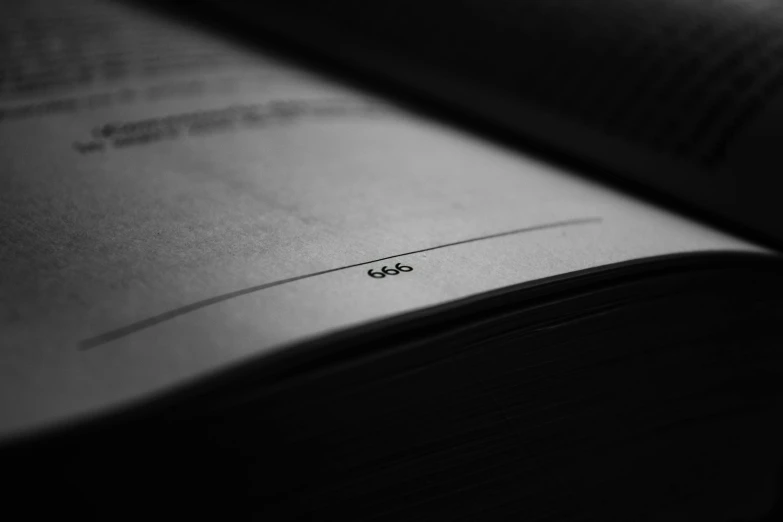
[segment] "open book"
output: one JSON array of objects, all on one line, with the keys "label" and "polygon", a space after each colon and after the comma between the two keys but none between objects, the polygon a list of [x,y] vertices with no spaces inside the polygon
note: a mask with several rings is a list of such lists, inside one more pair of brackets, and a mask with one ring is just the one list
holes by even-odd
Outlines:
[{"label": "open book", "polygon": [[[3,3],[0,102],[0,437],[4,469],[14,469],[15,492],[38,487],[83,507],[82,485],[66,486],[64,476],[112,476],[93,501],[112,506],[131,498],[129,479],[154,466],[139,499],[165,497],[174,511],[210,507],[287,519],[320,513],[327,519],[427,516],[503,517],[534,512],[628,520],[675,511],[735,509],[757,515],[771,507],[768,491],[749,504],[779,456],[743,454],[735,464],[754,476],[745,491],[721,494],[731,508],[678,497],[650,471],[657,465],[696,475],[712,461],[688,453],[689,472],[678,467],[692,446],[681,437],[663,443],[671,461],[659,460],[659,433],[709,417],[714,443],[704,456],[751,439],[765,449],[780,435],[780,320],[783,315],[780,212],[761,197],[778,197],[764,184],[759,198],[727,203],[740,178],[696,179],[677,159],[617,146],[569,109],[568,98],[582,76],[565,77],[563,90],[550,92],[543,70],[530,71],[537,95],[511,100],[501,73],[492,88],[465,79],[493,78],[483,65],[482,33],[454,39],[423,38],[423,30],[384,32],[404,11],[378,15],[308,5],[312,18],[282,5],[252,23],[399,84],[523,132],[517,147],[413,110],[410,105],[283,58],[256,45],[134,4],[92,0],[40,0]],[[607,164],[606,183],[627,172],[717,218],[718,226],[692,219],[622,190],[526,151],[530,135],[593,165]],[[606,454],[613,441],[648,443],[635,461],[647,479],[624,467],[628,456]],[[625,100],[612,108],[623,123],[637,109],[624,84],[604,100]],[[550,95],[564,103],[556,119],[536,118]],[[557,56],[529,63],[570,69],[565,43]],[[358,15],[362,32],[328,20],[347,11]],[[443,51],[475,45],[476,54],[443,61]],[[46,479],[30,462],[46,462],[58,472]],[[535,12],[555,17],[562,2],[553,2]],[[585,89],[585,109],[600,111],[598,101]],[[607,506],[609,485],[626,500]],[[663,120],[672,117],[651,106],[637,108]],[[751,228],[763,245],[734,234]],[[588,79],[593,66],[583,60],[576,69]],[[589,39],[595,21],[573,31]],[[713,493],[726,485],[716,477],[705,487]],[[252,473],[236,463],[238,458],[258,464]],[[610,59],[601,74],[614,77],[616,65]],[[705,146],[705,166],[719,150]],[[606,466],[597,481],[584,472]],[[670,131],[663,123],[654,130],[664,140]],[[246,4],[223,5],[247,14]],[[510,42],[502,60],[514,57]]]}]

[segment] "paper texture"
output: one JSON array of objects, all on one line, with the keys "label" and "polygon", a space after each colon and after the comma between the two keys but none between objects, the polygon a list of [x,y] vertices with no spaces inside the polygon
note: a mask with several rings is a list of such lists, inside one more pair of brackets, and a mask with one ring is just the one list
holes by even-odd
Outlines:
[{"label": "paper texture", "polygon": [[0,107],[0,439],[125,405],[324,333],[521,282],[649,256],[698,251],[758,251],[756,247],[680,219],[514,151],[510,151],[265,56],[260,52],[121,4],[82,2],[11,3],[6,20],[5,62]]}]

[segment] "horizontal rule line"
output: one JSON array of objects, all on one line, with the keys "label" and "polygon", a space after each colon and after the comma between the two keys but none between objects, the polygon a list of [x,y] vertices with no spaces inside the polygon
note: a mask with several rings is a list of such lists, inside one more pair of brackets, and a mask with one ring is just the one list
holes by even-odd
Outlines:
[{"label": "horizontal rule line", "polygon": [[199,301],[153,316],[81,341],[78,345],[79,349],[84,350],[92,349],[191,312],[225,301],[248,294],[306,279],[400,257],[481,241],[541,230],[602,222],[601,217],[591,217],[557,222],[517,229],[453,242],[422,249],[320,271],[275,281],[223,294],[207,299]]}]

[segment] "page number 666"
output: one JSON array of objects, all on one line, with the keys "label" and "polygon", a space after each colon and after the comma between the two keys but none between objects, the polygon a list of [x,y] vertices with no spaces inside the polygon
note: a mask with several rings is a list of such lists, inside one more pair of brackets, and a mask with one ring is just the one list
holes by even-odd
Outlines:
[{"label": "page number 666", "polygon": [[378,279],[383,278],[387,276],[392,276],[397,275],[402,272],[409,272],[414,271],[412,267],[398,263],[392,268],[387,267],[389,266],[383,266],[380,270],[370,269],[367,273],[370,277]]}]

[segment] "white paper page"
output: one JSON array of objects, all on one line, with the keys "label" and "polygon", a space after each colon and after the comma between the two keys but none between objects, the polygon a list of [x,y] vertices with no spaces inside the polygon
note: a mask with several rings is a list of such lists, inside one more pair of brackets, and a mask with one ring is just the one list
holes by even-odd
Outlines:
[{"label": "white paper page", "polygon": [[6,66],[0,103],[0,439],[100,413],[329,332],[514,284],[648,256],[699,251],[762,251],[756,247],[665,213],[541,162],[423,118],[202,32],[158,19],[127,5],[81,1],[9,4],[13,15],[4,18]]}]

